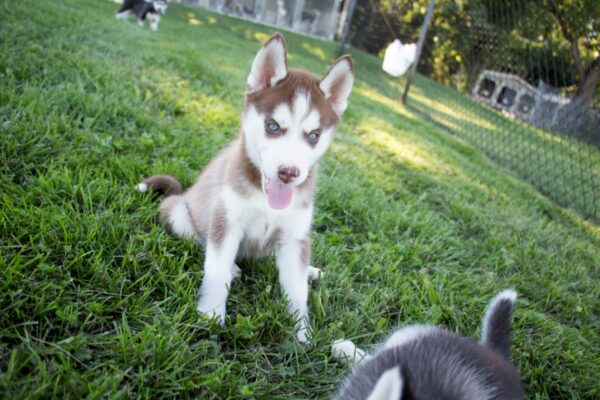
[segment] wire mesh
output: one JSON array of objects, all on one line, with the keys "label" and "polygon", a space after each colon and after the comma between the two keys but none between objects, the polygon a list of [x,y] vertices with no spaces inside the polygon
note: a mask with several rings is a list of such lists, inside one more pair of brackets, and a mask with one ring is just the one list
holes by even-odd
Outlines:
[{"label": "wire mesh", "polygon": [[[511,170],[560,204],[574,209],[587,218],[600,222],[600,37],[600,2],[593,0],[482,0],[471,1],[437,0],[417,70],[428,101],[421,101],[409,94],[408,105],[424,118],[435,123],[450,133],[468,140],[495,161]],[[352,20],[350,38],[351,45],[378,55],[397,37],[404,43],[416,42],[429,0],[410,1],[358,0]]]}]

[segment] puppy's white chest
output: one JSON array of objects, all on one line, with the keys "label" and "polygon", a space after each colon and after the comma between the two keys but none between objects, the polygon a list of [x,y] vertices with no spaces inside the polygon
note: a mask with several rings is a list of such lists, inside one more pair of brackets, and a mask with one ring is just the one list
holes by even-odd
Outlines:
[{"label": "puppy's white chest", "polygon": [[240,257],[262,257],[273,251],[275,246],[279,241],[291,238],[303,238],[307,236],[310,227],[311,215],[311,210],[297,208],[292,205],[286,210],[274,210],[269,207],[261,192],[249,198],[242,198],[230,191],[226,194],[228,213],[232,216],[232,220],[239,224],[243,232],[243,237],[239,253]]},{"label": "puppy's white chest", "polygon": [[242,223],[246,237],[252,240],[265,240],[275,234],[280,235],[288,232],[290,228],[293,230],[293,226],[289,226],[294,217],[295,211],[294,207],[284,210],[274,210],[269,207],[264,199],[260,198],[247,202],[241,210]]},{"label": "puppy's white chest", "polygon": [[259,210],[248,210],[245,217],[241,220],[245,237],[252,240],[261,240],[270,234],[268,233],[277,230],[277,221]]},{"label": "puppy's white chest", "polygon": [[276,218],[257,210],[247,211],[245,216],[242,222],[244,235],[240,245],[239,256],[242,258],[261,258],[267,255],[273,251],[277,242],[281,239],[283,232]]}]

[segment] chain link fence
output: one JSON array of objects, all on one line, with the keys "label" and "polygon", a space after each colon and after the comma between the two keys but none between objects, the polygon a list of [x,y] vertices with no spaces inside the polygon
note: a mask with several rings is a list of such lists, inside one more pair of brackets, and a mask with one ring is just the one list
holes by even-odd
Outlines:
[{"label": "chain link fence", "polygon": [[[435,5],[417,69],[419,85],[423,90],[425,98],[409,94],[407,106],[452,134],[465,139],[477,147],[499,164],[511,170],[560,204],[574,209],[591,220],[600,221],[600,1],[594,0],[460,0],[437,0]],[[348,40],[352,46],[379,56],[395,38],[404,43],[416,43],[430,1],[358,0],[355,5]]]}]

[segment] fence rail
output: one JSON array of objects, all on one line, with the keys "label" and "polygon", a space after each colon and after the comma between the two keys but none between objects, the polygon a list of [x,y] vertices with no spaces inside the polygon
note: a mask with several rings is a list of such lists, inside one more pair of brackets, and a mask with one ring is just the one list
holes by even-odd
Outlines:
[{"label": "fence rail", "polygon": [[238,17],[260,23],[272,25],[305,34],[331,40],[334,38],[339,27],[340,17],[342,13],[341,0],[209,0],[183,0],[187,3],[195,5],[224,14]]}]

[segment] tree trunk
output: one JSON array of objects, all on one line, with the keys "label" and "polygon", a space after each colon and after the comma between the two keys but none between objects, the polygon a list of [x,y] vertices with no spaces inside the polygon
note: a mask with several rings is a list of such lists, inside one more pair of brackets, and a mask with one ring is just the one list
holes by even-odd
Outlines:
[{"label": "tree trunk", "polygon": [[360,15],[360,20],[355,32],[352,37],[351,41],[353,45],[359,48],[363,48],[364,41],[365,41],[371,29],[374,18],[375,11],[374,7],[378,7],[380,0],[376,0],[374,5],[372,0],[369,5],[365,5],[364,10],[364,14]]},{"label": "tree trunk", "polygon": [[549,11],[553,14],[557,21],[561,30],[563,37],[569,42],[570,46],[570,52],[576,67],[580,80],[583,81],[584,68],[582,62],[581,58],[581,54],[578,45],[578,38],[569,28],[569,22],[565,19],[564,10],[560,10],[557,2],[549,2]]},{"label": "tree trunk", "polygon": [[586,103],[592,100],[595,94],[596,88],[600,79],[600,56],[587,67],[583,73],[583,76],[577,89],[574,96],[580,99]]}]

